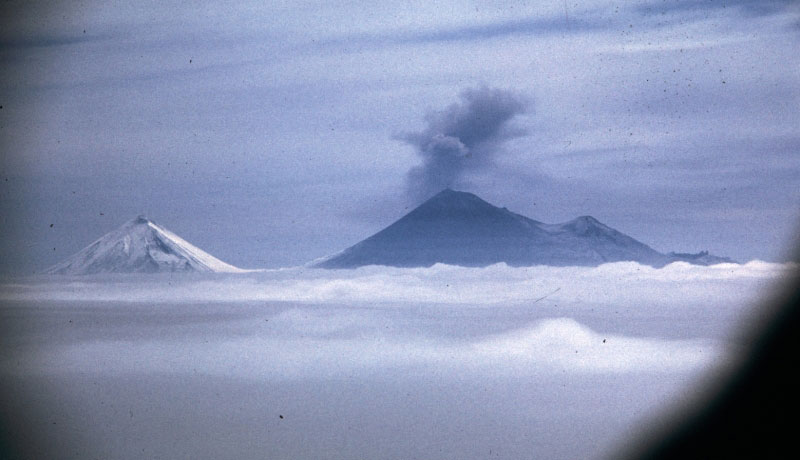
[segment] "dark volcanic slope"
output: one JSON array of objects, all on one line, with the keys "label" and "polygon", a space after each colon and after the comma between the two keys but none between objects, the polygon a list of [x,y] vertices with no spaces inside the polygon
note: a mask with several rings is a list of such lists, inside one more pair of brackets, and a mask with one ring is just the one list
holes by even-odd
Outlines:
[{"label": "dark volcanic slope", "polygon": [[338,254],[329,257],[314,266],[325,268],[351,268],[367,265],[383,265],[403,267],[431,266],[436,263],[466,266],[484,266],[501,262],[516,266],[545,265],[595,265],[616,261],[633,261],[661,267],[675,259],[658,252],[646,245],[603,224],[591,217],[584,216],[562,224],[544,224],[490,204],[473,194],[446,189],[383,230]]}]

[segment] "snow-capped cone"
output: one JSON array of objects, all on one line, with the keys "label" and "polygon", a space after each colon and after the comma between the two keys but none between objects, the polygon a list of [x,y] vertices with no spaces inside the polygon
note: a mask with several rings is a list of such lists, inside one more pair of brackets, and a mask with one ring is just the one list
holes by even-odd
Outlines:
[{"label": "snow-capped cone", "polygon": [[168,272],[239,272],[243,270],[219,260],[145,217],[141,215],[105,235],[69,258],[47,269],[44,273],[51,274],[82,275],[104,273],[145,273]]}]

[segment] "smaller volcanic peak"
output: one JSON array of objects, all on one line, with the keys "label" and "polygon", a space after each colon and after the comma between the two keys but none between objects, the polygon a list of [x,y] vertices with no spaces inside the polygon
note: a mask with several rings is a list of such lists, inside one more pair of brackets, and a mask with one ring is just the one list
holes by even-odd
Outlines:
[{"label": "smaller volcanic peak", "polygon": [[716,256],[706,251],[702,251],[697,253],[682,253],[670,252],[668,255],[672,261],[682,261],[697,265],[712,265],[724,263],[735,263],[737,262],[727,257]]},{"label": "smaller volcanic peak", "polygon": [[577,236],[595,236],[608,235],[617,232],[603,224],[591,216],[582,216],[568,222],[558,225],[561,231],[571,233]]},{"label": "smaller volcanic peak", "polygon": [[74,255],[44,271],[49,274],[83,275],[105,273],[146,273],[169,272],[237,272],[241,270],[214,257],[191,244],[144,216],[141,215],[105,235]]},{"label": "smaller volcanic peak", "polygon": [[127,224],[134,225],[146,225],[150,223],[151,222],[147,217],[143,215],[139,215],[134,219]]}]

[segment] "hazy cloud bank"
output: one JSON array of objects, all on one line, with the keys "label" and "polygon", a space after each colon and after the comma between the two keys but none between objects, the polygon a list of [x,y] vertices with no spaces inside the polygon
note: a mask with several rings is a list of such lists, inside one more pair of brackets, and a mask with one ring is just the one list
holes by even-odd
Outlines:
[{"label": "hazy cloud bank", "polygon": [[426,369],[444,373],[470,371],[495,374],[681,372],[722,365],[741,339],[736,332],[746,318],[765,314],[759,303],[782,281],[789,279],[795,266],[754,261],[743,265],[728,264],[706,267],[677,263],[658,269],[633,263],[617,263],[594,267],[541,267],[513,268],[500,264],[481,269],[439,265],[429,268],[403,269],[373,266],[352,270],[286,269],[231,276],[150,276],[28,280],[3,286],[3,300],[14,302],[10,313],[55,318],[52,333],[43,334],[42,343],[66,333],[64,344],[22,362],[9,358],[4,367],[10,372],[157,372],[196,372],[261,379],[329,377]]},{"label": "hazy cloud bank", "polygon": [[[679,373],[719,366],[729,361],[723,343],[708,339],[675,340],[603,334],[569,318],[546,319],[509,331],[466,340],[420,335],[417,331],[370,312],[336,312],[323,319],[308,310],[287,310],[265,321],[253,318],[266,324],[258,330],[242,336],[210,337],[202,333],[187,337],[146,340],[100,340],[69,344],[14,365],[7,359],[2,367],[7,372],[22,374],[61,373],[99,374],[154,373],[179,374],[194,373],[259,380],[330,378],[377,373],[429,372],[432,368],[443,375],[470,373],[504,376],[515,375],[545,376],[555,373]],[[375,331],[370,321],[379,321],[386,331]],[[428,321],[433,321],[443,312],[436,312]]]},{"label": "hazy cloud bank", "polygon": [[666,298],[680,299],[689,304],[740,304],[767,295],[780,279],[791,276],[797,265],[752,261],[745,264],[723,264],[707,267],[678,262],[659,269],[631,262],[610,263],[596,267],[510,267],[502,263],[479,269],[438,264],[429,268],[398,268],[373,266],[350,270],[332,270],[297,268],[264,271],[238,275],[184,276],[168,275],[30,278],[3,285],[0,300],[64,300],[178,303],[272,301],[367,303],[417,302],[489,306],[506,303],[531,303],[544,296],[551,301],[565,304],[606,303],[620,305],[644,305],[667,302]]}]

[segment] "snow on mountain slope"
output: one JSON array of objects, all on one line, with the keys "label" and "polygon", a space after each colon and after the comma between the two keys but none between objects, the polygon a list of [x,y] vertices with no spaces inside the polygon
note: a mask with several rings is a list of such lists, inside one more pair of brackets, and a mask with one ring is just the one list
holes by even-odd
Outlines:
[{"label": "snow on mountain slope", "polygon": [[66,260],[47,269],[44,273],[53,274],[82,275],[102,273],[128,273],[183,272],[239,272],[246,271],[221,261],[143,216],[139,216],[123,225],[119,228],[105,235]]},{"label": "snow on mountain slope", "polygon": [[554,237],[557,245],[570,248],[571,253],[578,259],[574,265],[597,265],[608,262],[627,261],[634,261],[653,266],[663,266],[670,262],[669,258],[653,249],[647,245],[631,237],[603,224],[591,216],[582,216],[561,224],[541,224],[540,228],[544,229]]}]

